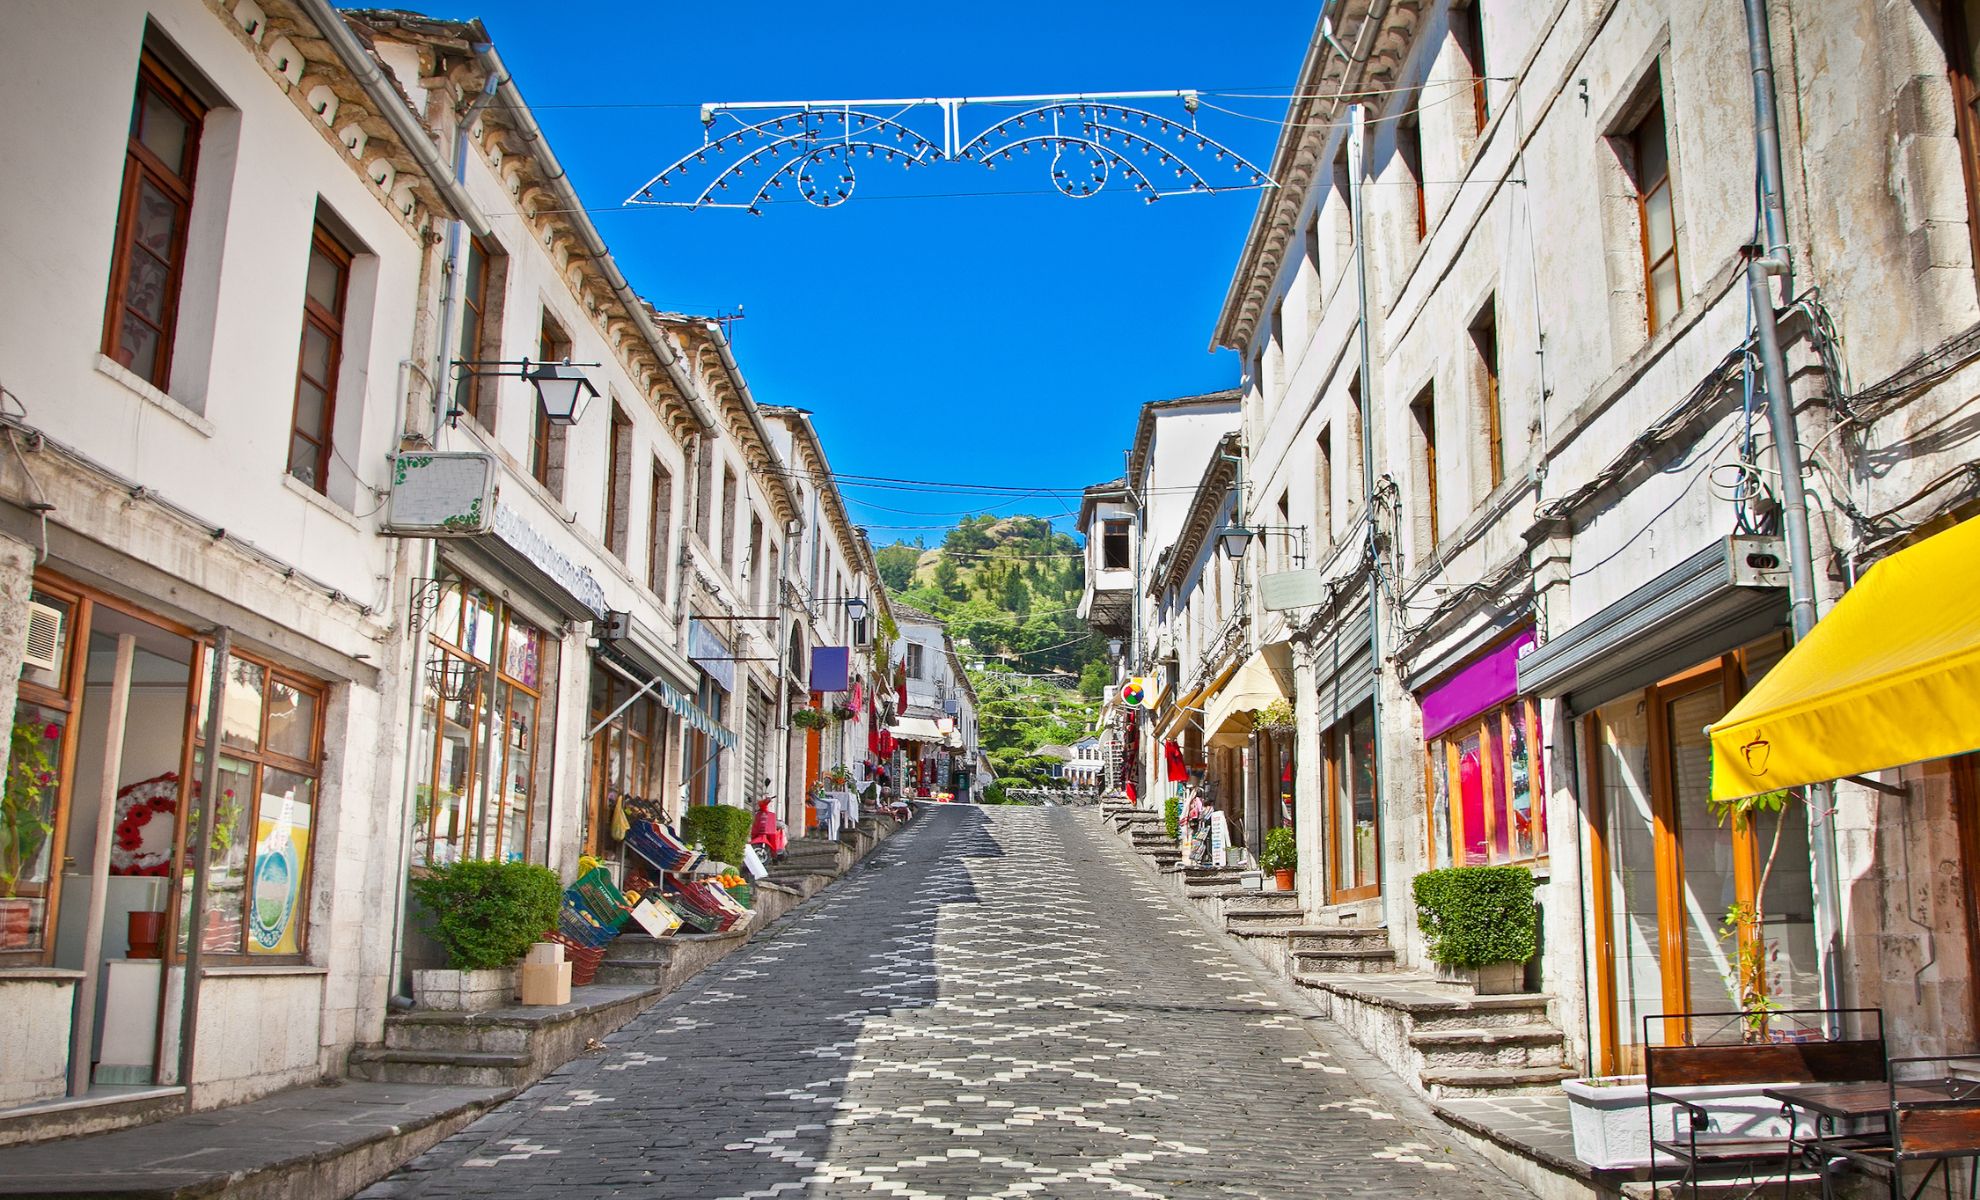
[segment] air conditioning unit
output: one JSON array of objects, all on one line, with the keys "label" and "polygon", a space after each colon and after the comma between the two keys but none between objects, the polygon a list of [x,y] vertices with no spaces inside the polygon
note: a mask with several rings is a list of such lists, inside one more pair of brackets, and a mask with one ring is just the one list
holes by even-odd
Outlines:
[{"label": "air conditioning unit", "polygon": [[62,643],[63,612],[57,608],[37,602],[30,602],[28,609],[28,627],[23,661],[25,665],[43,671],[55,672],[59,669]]}]

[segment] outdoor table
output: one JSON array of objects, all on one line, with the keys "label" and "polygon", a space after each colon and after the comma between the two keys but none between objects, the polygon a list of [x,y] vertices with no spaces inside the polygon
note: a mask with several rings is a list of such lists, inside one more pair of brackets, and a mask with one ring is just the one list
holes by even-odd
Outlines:
[{"label": "outdoor table", "polygon": [[[1821,1151],[1825,1144],[1858,1147],[1887,1145],[1890,1140],[1889,1118],[1893,1105],[1930,1105],[1972,1100],[1976,1082],[1963,1080],[1889,1084],[1880,1082],[1784,1085],[1763,1090],[1762,1096],[1780,1102],[1788,1112],[1787,1159],[1790,1169],[1798,1154],[1815,1156],[1818,1170],[1823,1168]],[[1816,1117],[1813,1136],[1802,1136],[1795,1112],[1800,1111]],[[1980,1156],[1980,1145],[1974,1145],[1970,1153]]]}]

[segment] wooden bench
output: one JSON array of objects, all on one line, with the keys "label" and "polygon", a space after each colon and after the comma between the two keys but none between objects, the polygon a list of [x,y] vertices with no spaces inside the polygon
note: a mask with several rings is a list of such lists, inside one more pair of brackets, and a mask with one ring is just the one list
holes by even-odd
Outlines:
[{"label": "wooden bench", "polygon": [[[1751,1169],[1772,1160],[1781,1163],[1783,1178],[1792,1173],[1797,1147],[1792,1124],[1781,1133],[1753,1131],[1754,1103],[1768,1088],[1791,1084],[1883,1083],[1889,1079],[1889,1062],[1880,1009],[1796,1010],[1766,1014],[1764,1019],[1738,1012],[1662,1014],[1645,1018],[1644,1058],[1653,1162],[1665,1155],[1683,1167],[1678,1183],[1695,1199],[1701,1173]],[[1712,1097],[1684,1096],[1671,1089],[1731,1086],[1740,1090]],[[1671,1105],[1670,1129],[1661,1132],[1657,1118],[1660,1105]],[[1657,1036],[1679,1033],[1685,1040],[1659,1045]],[[1768,1040],[1729,1040],[1751,1036],[1757,1028]]]}]

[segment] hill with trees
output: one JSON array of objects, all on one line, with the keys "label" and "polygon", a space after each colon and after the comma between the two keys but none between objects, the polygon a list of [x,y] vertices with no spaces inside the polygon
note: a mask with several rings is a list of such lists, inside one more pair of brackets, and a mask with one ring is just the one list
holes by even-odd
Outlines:
[{"label": "hill with trees", "polygon": [[1004,786],[1037,786],[1047,782],[1048,761],[1033,754],[1041,745],[1070,743],[1093,732],[1100,698],[1109,679],[1105,644],[1091,635],[1076,613],[1084,582],[1084,554],[1077,539],[1055,530],[1045,517],[987,515],[964,518],[934,549],[903,542],[876,549],[880,575],[893,596],[946,622],[978,696],[982,744]]}]

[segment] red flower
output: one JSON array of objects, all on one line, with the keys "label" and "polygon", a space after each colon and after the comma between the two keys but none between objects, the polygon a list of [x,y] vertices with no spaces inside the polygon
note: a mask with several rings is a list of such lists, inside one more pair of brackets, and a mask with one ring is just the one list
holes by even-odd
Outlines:
[{"label": "red flower", "polygon": [[62,733],[62,729],[58,724],[50,723],[44,728],[44,737],[48,740],[58,740]]},{"label": "red flower", "polygon": [[53,778],[52,772],[42,771],[37,774],[37,783],[45,785],[51,782]]}]

